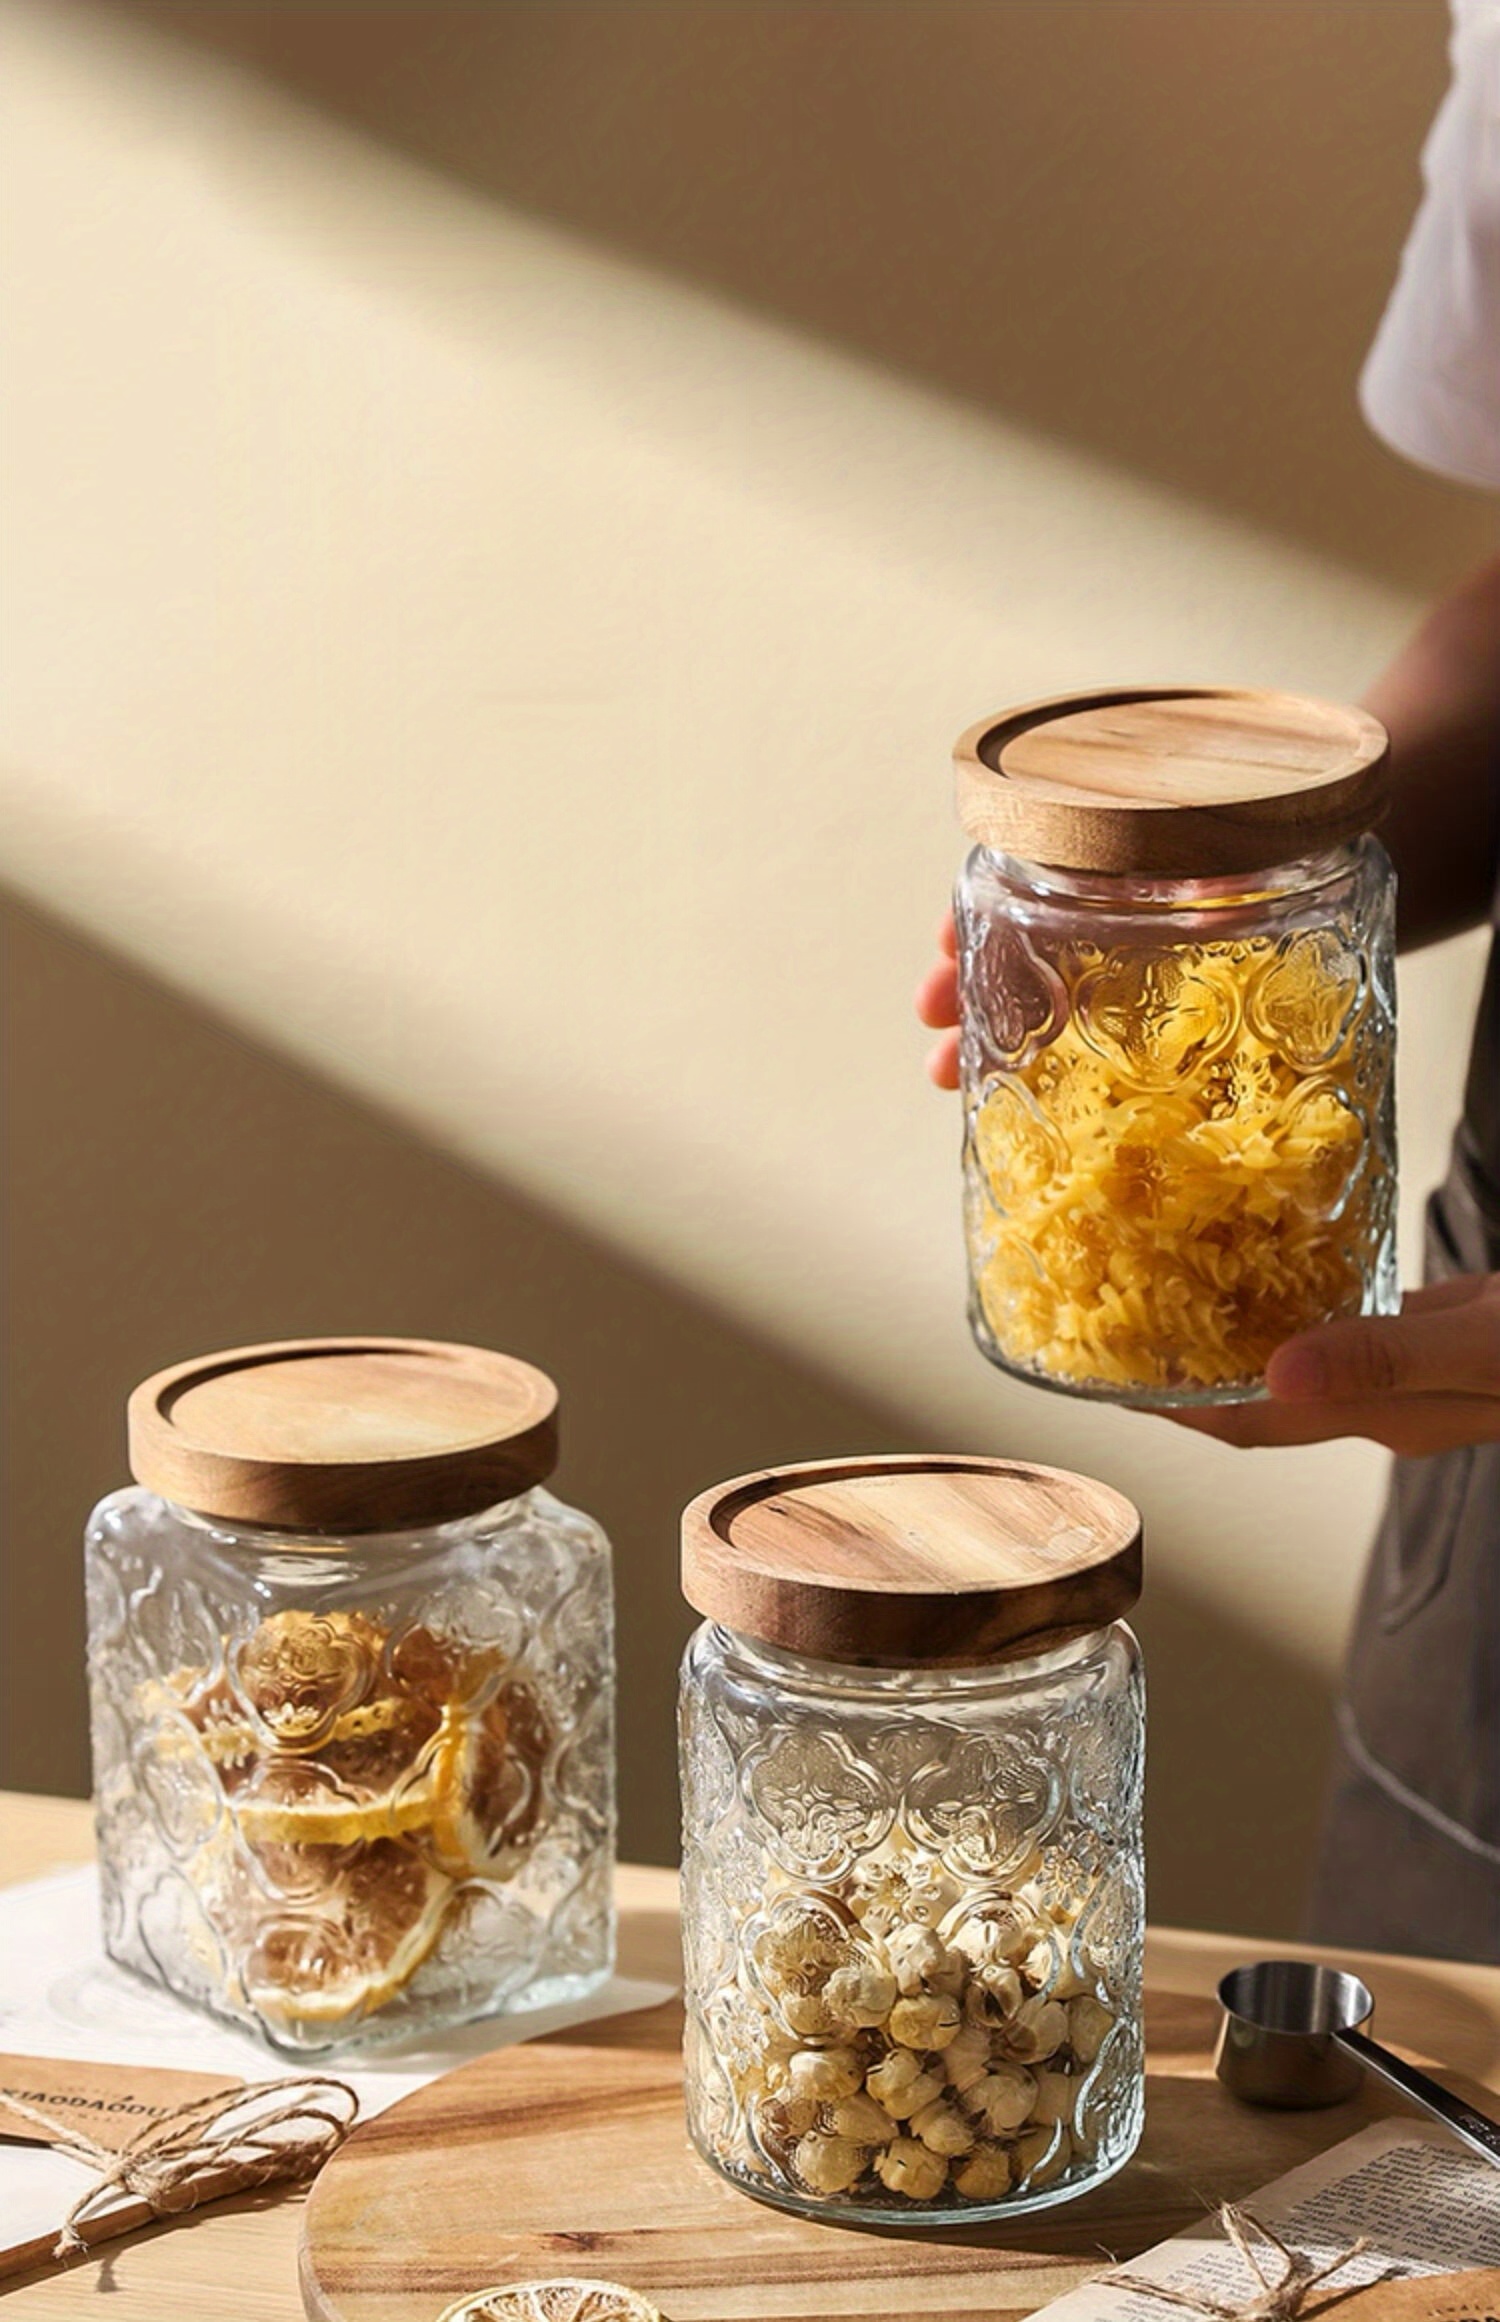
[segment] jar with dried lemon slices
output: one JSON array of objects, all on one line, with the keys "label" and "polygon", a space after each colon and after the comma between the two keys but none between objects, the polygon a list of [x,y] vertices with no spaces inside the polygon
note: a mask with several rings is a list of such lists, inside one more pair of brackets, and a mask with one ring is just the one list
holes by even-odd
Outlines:
[{"label": "jar with dried lemon slices", "polygon": [[970,1314],[976,1341],[993,1362],[1027,1379],[1077,1394],[1163,1407],[1236,1401],[1263,1393],[1267,1358],[1288,1337],[1334,1318],[1395,1311],[1394,872],[1372,829],[1387,800],[1386,733],[1364,712],[1286,694],[1207,690],[1105,692],[1030,705],[972,728],[956,750],[960,817],[974,842],[956,894]]},{"label": "jar with dried lemon slices", "polygon": [[1049,2207],[1099,2184],[1127,2161],[1142,2129],[1143,1698],[1138,1648],[1121,1618],[1140,1592],[1140,1519],[1121,1495],[1078,1475],[992,1459],[935,1456],[841,1461],[742,1478],[700,1497],[683,1517],[683,1592],[706,1619],[687,1649],[681,1691],[687,2111],[690,2133],[704,2158],[740,2189],[808,2214],[901,2225],[957,2225]]},{"label": "jar with dried lemon slices", "polygon": [[374,1338],[284,1342],[202,1358],[150,1378],[129,1401],[132,1487],[105,1499],[88,1526],[87,1581],[95,1787],[106,1948],[116,1960],[297,2054],[385,2044],[502,2008],[531,2008],[584,1994],[609,1975],[613,1954],[613,1659],[609,1548],[600,1529],[542,1488],[556,1458],[556,1391],[544,1374],[500,1353],[434,1342]]}]

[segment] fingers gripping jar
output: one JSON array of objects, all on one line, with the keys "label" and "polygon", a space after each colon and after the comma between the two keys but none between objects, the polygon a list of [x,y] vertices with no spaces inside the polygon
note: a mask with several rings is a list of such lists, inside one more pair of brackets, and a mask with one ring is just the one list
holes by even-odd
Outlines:
[{"label": "fingers gripping jar", "polygon": [[1133,1506],[1110,1489],[1061,1471],[982,1459],[927,1457],[845,1461],[746,1478],[703,1495],[683,1518],[684,1593],[706,1619],[685,1654],[681,1696],[687,2107],[690,2132],[701,2154],[738,2188],[807,2214],[916,2226],[1004,2217],[1066,2201],[1119,2170],[1138,2142],[1144,2101],[1141,2018],[1143,1689],[1136,1641],[1120,1619],[1140,1590],[1140,1524]]},{"label": "fingers gripping jar", "polygon": [[1371,829],[1387,799],[1386,734],[1366,713],[1284,694],[1207,691],[1100,693],[1033,705],[971,729],[956,750],[960,817],[974,844],[956,894],[970,1315],[976,1341],[991,1361],[1030,1381],[1076,1393],[1163,1407],[1238,1401],[1263,1393],[1266,1360],[1286,1338],[1334,1318],[1395,1311],[1394,872]]},{"label": "fingers gripping jar", "polygon": [[332,1339],[247,1348],[182,1365],[148,1380],[130,1399],[130,1461],[139,1484],[103,1501],[88,1527],[87,1576],[95,1785],[106,1948],[116,1960],[294,2053],[377,2046],[501,2008],[532,2008],[590,1990],[609,1973],[613,1950],[612,1627],[608,1544],[598,1527],[541,1488],[556,1457],[556,1389],[529,1365],[481,1349],[402,1339]]}]

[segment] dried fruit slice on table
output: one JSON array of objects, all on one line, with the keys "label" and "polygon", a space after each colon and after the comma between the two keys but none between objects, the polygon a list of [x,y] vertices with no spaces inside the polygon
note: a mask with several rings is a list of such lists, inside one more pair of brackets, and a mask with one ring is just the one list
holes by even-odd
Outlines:
[{"label": "dried fruit slice on table", "polygon": [[660,2310],[640,2294],[615,2283],[569,2278],[559,2278],[486,2289],[463,2297],[443,2310],[437,2322],[666,2322]]}]

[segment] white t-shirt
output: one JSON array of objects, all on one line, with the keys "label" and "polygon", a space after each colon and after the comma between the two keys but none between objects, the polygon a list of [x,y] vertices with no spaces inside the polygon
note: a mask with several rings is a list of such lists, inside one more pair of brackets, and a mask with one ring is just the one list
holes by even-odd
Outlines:
[{"label": "white t-shirt", "polygon": [[1500,0],[1453,0],[1452,83],[1422,152],[1425,194],[1407,241],[1395,286],[1361,377],[1360,400],[1367,422],[1393,449],[1418,464],[1465,483],[1500,489]]}]

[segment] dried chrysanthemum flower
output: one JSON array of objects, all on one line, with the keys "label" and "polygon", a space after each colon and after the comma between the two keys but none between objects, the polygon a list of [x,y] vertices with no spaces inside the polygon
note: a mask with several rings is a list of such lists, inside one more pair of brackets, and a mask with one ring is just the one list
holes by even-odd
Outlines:
[{"label": "dried chrysanthemum flower", "polygon": [[1045,2061],[1065,2045],[1068,2035],[1068,2018],[1066,2010],[1060,2003],[1050,1999],[1034,1998],[1024,2002],[1001,2029],[1001,2037],[1009,2053],[1023,2064]]},{"label": "dried chrysanthemum flower", "polygon": [[851,1907],[866,1929],[881,1936],[903,1926],[935,1926],[952,1908],[960,1896],[958,1883],[929,1852],[916,1848],[899,1831],[856,1863],[849,1880]]},{"label": "dried chrysanthemum flower", "polygon": [[989,2066],[991,2047],[991,2033],[985,2024],[966,2021],[942,2053],[942,2069],[945,2079],[952,2088],[962,2092],[984,2076]]},{"label": "dried chrysanthemum flower", "polygon": [[914,1997],[898,2000],[891,2011],[887,2026],[891,2039],[903,2047],[923,2051],[942,2051],[956,2035],[963,2019],[957,1999],[943,1993],[922,1993]]},{"label": "dried chrysanthemum flower", "polygon": [[885,1948],[901,1995],[912,1998],[925,1991],[941,1991],[955,1996],[963,1987],[968,1972],[962,1955],[950,1949],[929,1927],[909,1924],[891,1930]]},{"label": "dried chrysanthemum flower", "polygon": [[1009,2151],[1004,2145],[992,2142],[979,2143],[953,2172],[953,2186],[966,2200],[991,2201],[1002,2199],[1009,2191],[1012,2183],[1012,2166]]},{"label": "dried chrysanthemum flower", "polygon": [[874,2165],[877,2175],[888,2190],[913,2201],[933,2201],[941,2193],[947,2180],[948,2162],[916,2139],[901,2138],[875,2155]]},{"label": "dried chrysanthemum flower", "polygon": [[1036,2096],[1029,2116],[1030,2122],[1043,2125],[1071,2127],[1078,2085],[1077,2078],[1067,2073],[1045,2071],[1036,2075]]},{"label": "dried chrysanthemum flower", "polygon": [[796,2173],[810,2190],[821,2194],[834,2195],[851,2190],[866,2168],[869,2157],[864,2147],[846,2138],[816,2132],[802,2136],[792,2157]]},{"label": "dried chrysanthemum flower", "polygon": [[823,1988],[821,1999],[832,2030],[871,2028],[884,2022],[898,1995],[897,1977],[874,1957],[862,1956],[833,1971]]},{"label": "dried chrysanthemum flower", "polygon": [[1071,2001],[1068,2007],[1069,2044],[1079,2065],[1089,2065],[1096,2059],[1115,2020],[1113,2012],[1093,1995],[1085,1995]]},{"label": "dried chrysanthemum flower", "polygon": [[1026,1996],[1026,1990],[1016,1969],[1005,1965],[975,1970],[966,1988],[963,2001],[965,2014],[970,2022],[992,2028],[1017,2012]]},{"label": "dried chrysanthemum flower", "polygon": [[883,2105],[862,2090],[833,2102],[828,2108],[829,2123],[834,2134],[861,2144],[872,2146],[890,2142],[897,2133],[895,2123]]},{"label": "dried chrysanthemum flower", "polygon": [[937,2072],[926,2070],[915,2052],[898,2048],[890,2051],[866,2074],[865,2087],[878,2100],[892,2119],[903,2120],[942,2093],[943,2081]]},{"label": "dried chrysanthemum flower", "polygon": [[979,2118],[991,2136],[1000,2137],[1015,2132],[1029,2119],[1036,2097],[1036,2078],[1021,2066],[1001,2062],[992,2071],[965,2091],[962,2099],[965,2109]]},{"label": "dried chrysanthemum flower", "polygon": [[1073,2143],[1066,2129],[1039,2125],[1028,2129],[1017,2139],[1011,2149],[1017,2185],[1031,2191],[1043,2189],[1057,2179],[1069,2166],[1073,2157]]},{"label": "dried chrysanthemum flower", "polygon": [[792,2055],[787,2068],[789,2085],[795,2097],[829,2101],[852,2094],[861,2086],[862,2068],[859,2056],[850,2048],[804,2049]]},{"label": "dried chrysanthemum flower", "polygon": [[909,2129],[931,2151],[950,2157],[968,2153],[974,2142],[974,2131],[950,2103],[938,2099],[924,2106],[910,2117]]},{"label": "dried chrysanthemum flower", "polygon": [[1071,1949],[1051,1936],[1033,1945],[1022,1963],[1022,1971],[1027,1981],[1051,1999],[1065,2001],[1082,1995],[1090,1989],[1088,1978],[1079,1971]]}]

